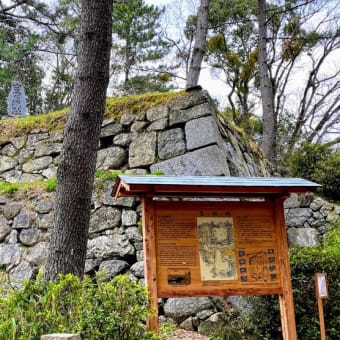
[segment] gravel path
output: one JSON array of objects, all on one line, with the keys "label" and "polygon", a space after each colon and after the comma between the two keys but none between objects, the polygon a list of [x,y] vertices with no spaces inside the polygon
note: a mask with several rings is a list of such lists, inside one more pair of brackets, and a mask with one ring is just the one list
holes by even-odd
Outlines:
[{"label": "gravel path", "polygon": [[181,329],[177,329],[172,333],[165,339],[163,340],[209,340],[209,337],[202,335],[199,334],[195,332],[188,331]]}]

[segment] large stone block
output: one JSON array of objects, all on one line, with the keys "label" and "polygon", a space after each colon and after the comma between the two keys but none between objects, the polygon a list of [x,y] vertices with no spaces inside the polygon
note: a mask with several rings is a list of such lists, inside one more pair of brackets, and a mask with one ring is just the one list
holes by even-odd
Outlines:
[{"label": "large stone block", "polygon": [[164,306],[164,311],[166,316],[171,318],[178,323],[182,322],[187,318],[207,309],[211,309],[213,307],[212,303],[210,299],[206,297],[196,298],[192,298],[186,297],[188,298],[169,298]]},{"label": "large stone block", "polygon": [[159,158],[163,160],[171,158],[183,154],[186,150],[183,130],[180,128],[175,128],[177,129],[172,129],[161,132],[159,136],[158,145],[158,154]]},{"label": "large stone block", "polygon": [[170,118],[169,125],[172,126],[176,124],[183,123],[196,118],[213,114],[214,112],[210,103],[206,102],[199,105],[194,106],[184,110],[174,111],[173,110],[170,114]]},{"label": "large stone block", "polygon": [[214,176],[227,175],[229,174],[227,162],[223,151],[215,145],[207,147],[161,162],[155,164],[150,167],[152,172],[160,170],[166,175],[183,176],[195,175],[196,176]]},{"label": "large stone block", "polygon": [[35,150],[34,157],[38,158],[39,157],[53,155],[61,153],[62,149],[62,143],[47,143],[44,141],[37,143]]},{"label": "large stone block", "polygon": [[14,168],[18,163],[16,158],[14,158],[6,156],[0,156],[0,173],[1,173]]},{"label": "large stone block", "polygon": [[168,110],[169,111],[167,106],[159,106],[155,107],[152,107],[147,110],[146,115],[147,120],[151,122],[164,118],[167,118],[168,114]]},{"label": "large stone block", "polygon": [[123,128],[121,124],[119,124],[112,122],[103,122],[100,136],[101,138],[105,137],[114,136],[122,131]]},{"label": "large stone block", "polygon": [[309,208],[291,208],[293,209],[289,209],[286,213],[286,223],[287,227],[303,227],[305,222],[313,215],[313,211]]},{"label": "large stone block", "polygon": [[153,122],[147,127],[146,131],[158,131],[163,130],[167,127],[168,123],[168,118],[164,118],[157,120]]},{"label": "large stone block", "polygon": [[34,245],[38,242],[41,231],[39,229],[35,228],[30,228],[28,229],[22,229],[19,235],[19,239],[23,245],[32,246]]},{"label": "large stone block", "polygon": [[42,268],[42,267],[45,263],[47,257],[49,244],[46,242],[40,242],[33,247],[31,248],[26,257],[27,260],[33,267],[38,268]]},{"label": "large stone block", "polygon": [[18,244],[0,244],[0,266],[13,265],[19,263],[22,253],[22,248],[20,248]]},{"label": "large stone block", "polygon": [[92,233],[97,232],[108,229],[112,229],[119,226],[121,221],[121,211],[118,209],[110,207],[102,207],[94,212],[91,216],[90,221],[90,225],[89,232]]},{"label": "large stone block", "polygon": [[104,149],[98,151],[97,158],[97,163],[96,165],[97,169],[105,170],[114,169],[119,169],[127,160],[127,154],[126,150],[120,147],[112,147]]},{"label": "large stone block", "polygon": [[124,271],[129,265],[126,261],[120,260],[110,260],[106,261],[103,261],[100,265],[99,270],[99,274],[101,274],[100,279],[103,281],[107,281],[113,278]]},{"label": "large stone block", "polygon": [[288,234],[288,240],[289,246],[297,245],[301,247],[313,247],[317,246],[320,242],[319,238],[320,236],[319,232],[316,229],[312,228],[289,228],[287,232]]},{"label": "large stone block", "polygon": [[23,164],[23,171],[30,173],[45,169],[53,162],[53,158],[50,156],[45,156],[35,159],[31,160]]},{"label": "large stone block", "polygon": [[24,211],[22,212],[14,218],[13,225],[11,226],[15,229],[25,229],[30,228],[34,221],[36,220],[37,214],[33,212],[29,211]]},{"label": "large stone block", "polygon": [[9,274],[9,277],[11,281],[11,284],[18,288],[22,288],[24,285],[24,280],[30,280],[33,274],[33,270],[30,264],[26,261],[22,261],[19,265],[12,269]]},{"label": "large stone block", "polygon": [[137,132],[132,132],[130,133],[121,133],[117,135],[113,138],[113,142],[115,145],[124,146],[124,147],[129,145],[131,142],[137,138],[138,134]]},{"label": "large stone block", "polygon": [[169,104],[170,111],[182,110],[187,109],[200,104],[210,101],[210,97],[207,91],[190,91],[192,92],[188,92],[185,96],[181,96],[171,101]]},{"label": "large stone block", "polygon": [[49,134],[46,132],[42,133],[33,133],[29,135],[26,144],[26,148],[34,148],[35,150],[35,146],[39,141],[48,139],[49,138]]},{"label": "large stone block", "polygon": [[16,147],[14,148],[20,149],[25,145],[27,138],[27,136],[20,136],[22,137],[17,137],[10,139],[10,142]]},{"label": "large stone block", "polygon": [[9,143],[4,146],[3,146],[1,150],[1,154],[10,157],[14,157],[17,153],[18,151],[12,143]]},{"label": "large stone block", "polygon": [[220,135],[216,121],[213,116],[208,116],[189,121],[185,127],[185,132],[187,144],[187,149],[190,150],[196,149],[205,146],[216,143],[219,147],[223,145],[223,141]]},{"label": "large stone block", "polygon": [[129,149],[129,167],[133,168],[152,164],[155,161],[157,137],[155,132],[151,132],[149,133],[141,134],[138,138],[131,143]]},{"label": "large stone block", "polygon": [[123,209],[122,214],[122,225],[125,226],[131,226],[136,225],[138,220],[138,216],[135,210],[129,210]]},{"label": "large stone block", "polygon": [[87,254],[87,258],[94,258],[98,257],[107,258],[114,256],[118,256],[123,257],[127,255],[134,255],[135,251],[134,247],[130,243],[126,235],[110,235],[108,236],[102,236],[89,240],[87,247],[88,249]]}]

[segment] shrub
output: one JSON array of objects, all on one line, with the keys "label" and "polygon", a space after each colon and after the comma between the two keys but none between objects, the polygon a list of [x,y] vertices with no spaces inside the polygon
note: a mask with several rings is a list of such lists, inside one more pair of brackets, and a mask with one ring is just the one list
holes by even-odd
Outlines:
[{"label": "shrub", "polygon": [[305,143],[297,150],[293,153],[290,159],[290,175],[296,177],[301,177],[306,179],[313,180],[314,173],[317,168],[320,161],[327,159],[327,158],[331,152],[330,148],[323,144],[318,143],[312,144]]},{"label": "shrub", "polygon": [[[340,321],[340,253],[339,249],[340,239],[340,223],[332,226],[325,239],[324,244],[318,247],[292,248],[290,252],[291,270],[298,339],[307,340],[314,340],[320,339],[317,303],[314,287],[314,274],[317,272],[326,272],[328,277],[328,282],[329,298],[323,299],[327,340],[333,340],[340,339],[340,331],[339,327]],[[250,299],[253,305],[248,328],[249,332],[254,334],[253,339],[277,339],[280,335],[280,317],[277,297],[258,297]]]},{"label": "shrub", "polygon": [[337,150],[329,155],[327,159],[323,160],[318,163],[318,167],[315,170],[313,176],[314,181],[323,184],[322,191],[325,196],[329,197],[336,200],[340,200],[340,150]]},{"label": "shrub", "polygon": [[322,187],[319,192],[328,198],[336,200],[340,200],[340,150],[334,151],[328,146],[324,144],[316,143],[318,144],[303,144],[300,149],[293,153],[290,160],[290,175],[296,177],[300,177],[314,181],[322,185]]},{"label": "shrub", "polygon": [[112,339],[123,340],[146,339],[157,339],[157,336],[148,330],[145,324],[145,320],[151,313],[146,288],[139,284],[130,280],[124,276],[118,276],[109,282],[95,282],[87,276],[82,280],[70,274],[61,276],[57,282],[43,280],[40,273],[35,281],[26,281],[24,287],[20,292],[2,285],[2,291],[0,295],[0,339],[16,339],[21,340],[39,339],[42,334],[62,332],[80,333],[83,339]]}]

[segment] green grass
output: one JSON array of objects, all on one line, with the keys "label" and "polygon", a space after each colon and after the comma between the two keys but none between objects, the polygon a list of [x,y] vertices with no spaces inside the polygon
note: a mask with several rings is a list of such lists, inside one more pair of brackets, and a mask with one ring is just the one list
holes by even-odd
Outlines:
[{"label": "green grass", "polygon": [[[39,190],[49,192],[55,192],[57,185],[57,179],[55,178],[44,180],[39,180],[28,182],[19,182],[11,183],[4,181],[0,181],[0,195],[11,195],[17,192],[20,193],[26,193]],[[103,171],[99,170],[95,172],[95,176],[96,182],[98,186],[103,187],[106,181],[114,181],[121,172],[117,171]]]},{"label": "green grass", "polygon": [[0,195],[11,195],[17,192],[24,193],[26,193],[39,190],[44,191],[50,192],[55,191],[56,187],[56,179],[50,179],[46,180],[40,180],[28,182],[20,182],[12,183],[1,181],[0,184]]}]

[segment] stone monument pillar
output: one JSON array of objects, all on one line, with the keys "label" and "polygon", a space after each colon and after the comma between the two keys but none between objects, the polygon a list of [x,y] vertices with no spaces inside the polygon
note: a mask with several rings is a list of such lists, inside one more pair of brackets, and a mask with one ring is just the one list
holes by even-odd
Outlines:
[{"label": "stone monument pillar", "polygon": [[20,82],[16,81],[12,81],[11,85],[11,89],[8,98],[8,102],[7,113],[9,117],[21,117],[26,115],[26,102],[25,91],[24,87]]}]

